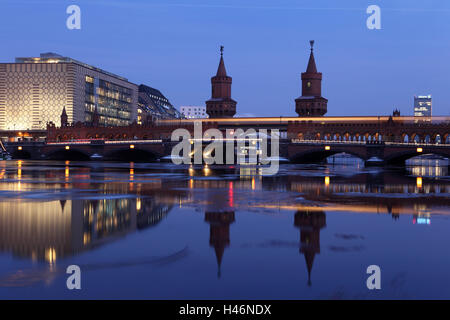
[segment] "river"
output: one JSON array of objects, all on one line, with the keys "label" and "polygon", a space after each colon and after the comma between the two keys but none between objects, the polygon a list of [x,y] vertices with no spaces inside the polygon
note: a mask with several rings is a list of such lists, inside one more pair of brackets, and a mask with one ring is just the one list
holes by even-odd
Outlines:
[{"label": "river", "polygon": [[[197,167],[178,166],[168,163],[47,162],[43,161],[0,161],[0,298],[7,299],[326,299],[407,299],[450,298],[450,257],[448,245],[450,241],[450,180],[447,163],[440,160],[413,161],[405,168],[366,168],[359,162],[346,159],[329,164],[313,165],[282,164],[277,176],[261,176],[259,168],[250,167]],[[378,265],[381,271],[381,290],[369,290],[366,285],[368,265]],[[66,268],[70,265],[78,265],[81,271],[81,290],[68,290]]]}]

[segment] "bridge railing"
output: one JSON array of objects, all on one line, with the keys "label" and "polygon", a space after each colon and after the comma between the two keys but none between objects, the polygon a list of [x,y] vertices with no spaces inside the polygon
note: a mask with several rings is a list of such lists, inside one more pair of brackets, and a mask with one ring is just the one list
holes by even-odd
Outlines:
[{"label": "bridge railing", "polygon": [[162,143],[162,139],[152,140],[116,140],[90,139],[92,140],[86,139],[88,140],[78,140],[59,142],[47,142],[47,145],[82,145],[97,144],[101,142],[103,144],[145,144],[158,143]]},{"label": "bridge railing", "polygon": [[4,146],[6,147],[15,146],[20,146],[25,147],[30,146],[30,147],[38,145],[43,145],[46,143],[43,141],[25,141],[19,142],[15,141],[13,142],[4,142]]},{"label": "bridge railing", "polygon": [[105,144],[140,144],[157,143],[161,143],[164,141],[161,139],[154,139],[152,140],[121,140],[113,141],[107,140],[106,139]]},{"label": "bridge railing", "polygon": [[416,142],[398,142],[376,141],[357,141],[335,140],[326,140],[304,139],[291,139],[291,143],[298,144],[343,144],[366,145],[391,145],[414,146],[435,146],[450,147],[450,144],[438,143]]},{"label": "bridge railing", "polygon": [[435,146],[450,147],[450,144],[440,143],[436,143],[418,142],[385,142],[386,145],[394,145],[413,146]]},{"label": "bridge railing", "polygon": [[325,140],[307,139],[291,139],[292,144],[293,143],[304,144],[312,144],[310,143],[317,144],[366,144],[366,141],[349,141],[329,140]]}]

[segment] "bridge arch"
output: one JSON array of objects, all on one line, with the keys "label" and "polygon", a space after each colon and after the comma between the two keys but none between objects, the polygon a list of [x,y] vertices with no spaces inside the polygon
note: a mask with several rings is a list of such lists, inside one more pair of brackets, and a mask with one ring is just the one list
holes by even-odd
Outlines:
[{"label": "bridge arch", "polygon": [[105,160],[115,161],[119,161],[148,162],[152,162],[157,161],[161,156],[157,153],[146,149],[134,148],[133,149],[129,148],[119,148],[115,150],[109,152],[104,155]]},{"label": "bridge arch", "polygon": [[325,150],[318,150],[306,151],[298,152],[291,156],[290,157],[290,161],[294,163],[319,163],[323,162],[327,158],[336,154],[344,153],[349,154],[358,158],[364,161],[367,160],[365,152],[361,151],[361,152],[341,148],[337,148],[333,147],[332,150],[327,151]]},{"label": "bridge arch", "polygon": [[411,136],[411,141],[409,142],[413,142],[417,143],[421,142],[421,138],[419,134],[415,133],[414,132]]},{"label": "bridge arch", "polygon": [[390,155],[386,157],[385,158],[385,163],[389,165],[404,165],[406,161],[410,159],[418,156],[427,155],[434,155],[441,156],[445,158],[449,158],[450,156],[450,151],[447,149],[441,148],[443,149],[439,149],[435,148],[432,152],[425,152],[422,154],[418,154],[416,150],[407,150]]},{"label": "bridge arch", "polygon": [[373,136],[373,140],[376,141],[380,142],[383,141],[383,137],[381,133],[377,132],[375,132]]},{"label": "bridge arch", "polygon": [[31,159],[31,153],[29,151],[25,150],[17,150],[17,149],[12,152],[11,157],[14,159]]},{"label": "bridge arch", "polygon": [[403,133],[402,136],[401,142],[404,143],[409,143],[410,141],[410,137],[407,133]]},{"label": "bridge arch", "polygon": [[443,143],[442,142],[442,137],[439,133],[435,133],[431,135],[431,139],[432,143],[439,144]]},{"label": "bridge arch", "polygon": [[343,136],[343,141],[350,141],[350,133],[349,132],[345,132]]},{"label": "bridge arch", "polygon": [[78,149],[71,148],[67,150],[63,147],[62,147],[50,152],[46,155],[46,159],[53,160],[58,160],[85,161],[90,160],[90,155]]},{"label": "bridge arch", "polygon": [[443,141],[444,144],[450,144],[450,135],[449,133],[445,133],[447,134],[444,134]]},{"label": "bridge arch", "polygon": [[363,134],[363,136],[362,141],[367,142],[365,141],[369,141],[371,140],[371,136],[369,132],[367,132]]}]

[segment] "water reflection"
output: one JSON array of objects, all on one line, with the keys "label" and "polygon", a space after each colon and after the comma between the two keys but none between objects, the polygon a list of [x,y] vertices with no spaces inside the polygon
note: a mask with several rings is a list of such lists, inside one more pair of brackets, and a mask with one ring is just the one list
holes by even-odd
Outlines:
[{"label": "water reflection", "polygon": [[229,246],[230,242],[230,226],[235,220],[235,215],[232,211],[230,212],[205,212],[205,220],[210,226],[210,235],[209,244],[214,248],[218,267],[218,271],[217,275],[220,279],[221,273],[221,269],[222,259],[224,254],[225,248]]},{"label": "water reflection", "polygon": [[73,200],[62,200],[42,202],[18,201],[0,201],[0,251],[12,253],[15,257],[32,259],[34,261],[45,261],[50,264],[54,264],[56,260],[95,248],[101,245],[122,237],[129,233],[155,225],[165,218],[172,206],[159,203],[150,198],[130,199]]},{"label": "water reflection", "polygon": [[315,255],[320,253],[320,230],[326,226],[326,216],[325,212],[321,211],[310,212],[308,211],[297,211],[294,217],[294,225],[300,229],[300,252],[304,255],[306,263],[308,274],[308,286],[311,286],[311,273],[315,256]]},{"label": "water reflection", "polygon": [[[60,168],[55,162],[38,167],[38,163],[18,161],[7,166],[3,162],[0,178],[0,197],[5,197],[0,204],[0,250],[13,252],[15,256],[30,257],[34,260],[53,261],[57,258],[77,253],[139,229],[145,229],[156,224],[165,217],[174,205],[181,207],[200,206],[205,213],[205,219],[211,226],[211,243],[215,248],[219,265],[223,252],[229,241],[227,228],[235,219],[235,210],[261,209],[276,210],[283,209],[309,213],[316,212],[316,216],[324,216],[324,208],[328,211],[339,211],[387,213],[397,220],[401,214],[413,214],[415,222],[430,221],[431,217],[421,220],[424,213],[447,213],[450,190],[450,181],[432,179],[422,173],[431,169],[437,172],[434,167],[411,167],[410,176],[399,171],[352,171],[348,175],[339,167],[284,167],[278,176],[262,177],[258,168],[232,167],[222,169],[189,167],[185,177],[183,169],[173,167],[152,169],[150,175],[147,168],[137,167],[133,163],[121,165],[117,167],[89,165],[65,162]],[[443,168],[438,174],[446,173]],[[188,189],[183,188],[186,180]]]},{"label": "water reflection", "polygon": [[448,176],[449,160],[440,158],[432,158],[425,156],[417,157],[411,159],[406,162],[408,172],[415,176],[440,177]]},{"label": "water reflection", "polygon": [[[427,167],[415,166],[405,169],[364,168],[344,165],[282,165],[278,176],[262,176],[258,168],[228,166],[224,168],[196,166],[184,167],[160,164],[48,162],[0,162],[0,252],[12,254],[12,266],[18,260],[44,265],[52,271],[62,261],[77,257],[89,251],[100,250],[110,244],[129,241],[126,236],[135,233],[150,237],[157,233],[158,247],[161,251],[173,252],[171,244],[182,239],[199,239],[200,245],[194,241],[190,250],[196,253],[199,260],[214,259],[214,267],[205,263],[197,263],[199,287],[207,287],[212,280],[207,278],[208,271],[214,271],[214,279],[244,277],[234,272],[240,266],[239,255],[243,242],[256,240],[267,244],[266,234],[273,233],[278,245],[269,247],[271,256],[265,260],[279,260],[282,268],[289,268],[289,264],[282,261],[300,253],[305,259],[305,285],[314,288],[324,274],[316,271],[341,262],[330,256],[330,252],[349,252],[348,248],[335,245],[336,239],[346,239],[350,236],[337,227],[336,215],[354,213],[345,226],[370,233],[369,213],[388,217],[382,222],[399,225],[404,222],[416,230],[404,232],[403,236],[430,229],[433,225],[446,222],[439,215],[446,216],[450,213],[450,182],[444,167],[441,171]],[[168,268],[164,278],[171,279],[177,273],[183,274],[185,265],[181,264],[175,269]],[[264,255],[259,246],[246,246],[249,256]],[[292,224],[300,231],[300,240],[287,238]],[[334,233],[337,238],[322,240],[328,231]],[[205,227],[206,222],[210,234],[203,234],[198,225]],[[363,223],[353,225],[356,216],[361,217]],[[271,274],[282,280],[285,272]],[[118,249],[117,258],[127,253]],[[384,235],[379,234],[376,241],[382,241]],[[352,248],[357,257],[359,248]],[[121,266],[131,262],[116,262]],[[230,238],[234,231],[239,236]],[[170,227],[161,229],[165,223]],[[373,241],[374,246],[382,245]],[[322,262],[323,257],[330,260]]]}]

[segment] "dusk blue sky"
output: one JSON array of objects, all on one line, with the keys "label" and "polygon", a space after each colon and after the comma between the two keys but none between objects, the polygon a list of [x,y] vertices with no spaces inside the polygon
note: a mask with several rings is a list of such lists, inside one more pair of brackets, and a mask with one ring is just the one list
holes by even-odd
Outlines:
[{"label": "dusk blue sky", "polygon": [[[242,115],[275,116],[295,116],[295,98],[301,95],[300,74],[305,71],[309,53],[309,39],[316,40],[315,53],[318,70],[323,73],[322,95],[328,99],[328,115],[389,115],[396,106],[405,116],[413,113],[413,95],[431,94],[433,98],[433,115],[450,115],[450,1],[397,0],[345,1],[317,0],[301,1],[231,0],[126,0],[46,1],[0,0],[0,62],[11,62],[18,56],[37,56],[43,52],[56,52],[123,76],[137,84],[143,83],[161,90],[178,109],[180,105],[203,105],[210,96],[210,77],[216,73],[219,57],[219,45],[225,45],[225,61],[228,74],[233,77],[232,95],[237,102],[237,114]],[[79,4],[82,14],[82,30],[67,30],[66,25],[66,7],[71,4]],[[366,8],[372,4],[381,6],[381,30],[368,30],[366,26]]]}]

